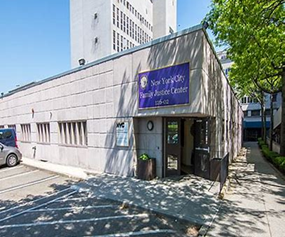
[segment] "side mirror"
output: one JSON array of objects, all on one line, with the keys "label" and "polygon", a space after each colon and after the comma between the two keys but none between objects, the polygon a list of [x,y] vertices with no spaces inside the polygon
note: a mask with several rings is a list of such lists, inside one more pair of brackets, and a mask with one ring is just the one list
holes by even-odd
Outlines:
[{"label": "side mirror", "polygon": [[1,153],[3,151],[4,147],[5,146],[0,145]]}]

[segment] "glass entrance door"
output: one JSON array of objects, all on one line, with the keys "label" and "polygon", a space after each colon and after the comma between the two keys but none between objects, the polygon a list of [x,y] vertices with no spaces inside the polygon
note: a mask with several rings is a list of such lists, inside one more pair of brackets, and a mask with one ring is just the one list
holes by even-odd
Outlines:
[{"label": "glass entrance door", "polygon": [[195,159],[194,164],[195,166],[194,171],[195,175],[205,178],[209,179],[210,175],[210,142],[209,140],[210,136],[210,132],[209,130],[210,126],[209,121],[210,120],[206,119],[195,120]]},{"label": "glass entrance door", "polygon": [[181,119],[179,118],[166,118],[165,121],[165,160],[165,176],[180,175],[181,157]]}]

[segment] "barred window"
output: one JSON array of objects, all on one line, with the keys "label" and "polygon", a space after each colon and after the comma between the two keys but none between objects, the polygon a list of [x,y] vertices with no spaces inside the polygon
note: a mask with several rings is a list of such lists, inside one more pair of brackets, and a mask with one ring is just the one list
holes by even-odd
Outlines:
[{"label": "barred window", "polygon": [[14,129],[16,132],[16,125],[15,124],[11,124],[7,126],[9,127],[8,128]]},{"label": "barred window", "polygon": [[22,141],[25,141],[30,142],[31,140],[31,125],[29,124],[21,124],[21,137]]},{"label": "barred window", "polygon": [[41,123],[37,124],[37,138],[38,142],[45,143],[50,143],[50,124],[48,123]]},{"label": "barred window", "polygon": [[86,121],[79,121],[75,122],[60,122],[58,123],[59,127],[59,140],[61,144],[72,145],[86,146],[88,144],[87,141],[87,130]]}]

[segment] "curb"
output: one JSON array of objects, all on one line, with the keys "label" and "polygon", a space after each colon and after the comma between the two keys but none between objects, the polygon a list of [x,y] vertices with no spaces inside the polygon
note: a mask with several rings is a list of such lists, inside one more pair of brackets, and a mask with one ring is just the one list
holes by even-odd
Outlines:
[{"label": "curb", "polygon": [[39,169],[48,171],[66,176],[70,178],[74,178],[78,179],[85,180],[88,178],[88,175],[86,171],[80,168],[67,166],[45,162],[39,160],[35,160],[23,157],[21,163],[27,166],[37,168]]}]

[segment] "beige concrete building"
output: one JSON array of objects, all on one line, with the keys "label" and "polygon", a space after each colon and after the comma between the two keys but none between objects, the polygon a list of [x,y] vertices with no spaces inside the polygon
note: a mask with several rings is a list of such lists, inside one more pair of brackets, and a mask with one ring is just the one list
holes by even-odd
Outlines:
[{"label": "beige concrete building", "polygon": [[144,152],[156,159],[156,168],[158,177],[191,173],[208,178],[211,171],[211,161],[215,158],[221,158],[229,153],[230,159],[236,155],[241,146],[242,110],[224,74],[218,59],[206,33],[202,26],[198,26],[167,36],[99,60],[52,77],[17,89],[3,96],[0,102],[0,126],[16,126],[20,149],[25,157],[84,168],[113,174],[133,176],[136,168],[137,157]]}]

